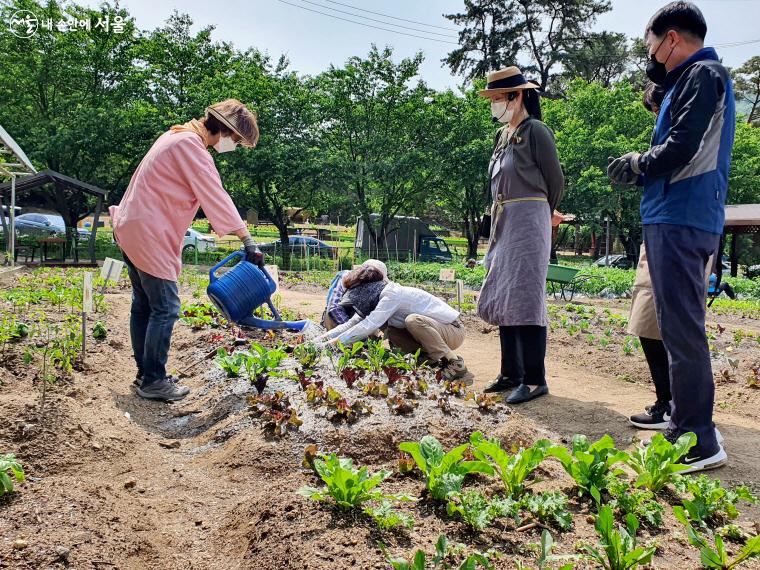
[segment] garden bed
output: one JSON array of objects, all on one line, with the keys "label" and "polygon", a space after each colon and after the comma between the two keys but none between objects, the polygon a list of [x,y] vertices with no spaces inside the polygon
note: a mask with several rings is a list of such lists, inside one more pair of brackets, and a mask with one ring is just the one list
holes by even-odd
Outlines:
[{"label": "garden bed", "polygon": [[[56,380],[50,383],[45,418],[38,417],[41,380],[38,360],[26,366],[22,358],[31,339],[9,343],[0,375],[0,453],[15,452],[29,479],[0,500],[0,568],[186,568],[212,565],[221,568],[390,568],[378,543],[383,542],[391,556],[411,558],[417,548],[433,555],[439,535],[466,546],[449,554],[457,563],[473,552],[489,552],[494,567],[514,569],[518,561],[536,567],[543,527],[553,536],[555,554],[576,554],[600,541],[593,524],[598,508],[588,494],[578,498],[578,487],[556,458],[546,457],[526,479],[525,497],[561,491],[573,524],[567,531],[552,517],[539,522],[526,506],[519,509],[519,518],[499,516],[481,532],[476,532],[456,514],[447,514],[447,501],[433,498],[418,468],[402,475],[399,469],[411,467],[408,456],[401,463],[399,445],[434,435],[446,451],[468,442],[475,431],[497,439],[509,455],[542,439],[567,448],[572,435],[556,395],[513,411],[500,403],[487,410],[436,380],[434,372],[420,367],[415,374],[429,385],[424,392],[416,384],[412,398],[400,379],[388,388],[390,397],[403,392],[404,401],[389,406],[385,395],[369,396],[361,386],[389,384],[383,366],[355,366],[362,377],[350,387],[340,375],[340,357],[323,357],[313,366],[304,366],[304,348],[289,352],[271,370],[263,395],[283,394],[299,421],[275,425],[242,366],[234,378],[212,358],[202,358],[217,348],[255,353],[249,342],[268,351],[278,345],[293,346],[301,339],[291,333],[248,332],[240,345],[241,332],[192,315],[177,325],[170,362],[172,370],[190,369],[191,397],[175,405],[143,401],[134,392],[128,333],[129,290],[112,287],[104,298],[109,311],[98,315],[108,330],[107,339],[90,340],[86,363],[65,373],[56,368]],[[607,380],[614,391],[618,367],[630,371],[634,383],[621,382],[634,391],[645,379],[636,345],[627,355],[622,320],[600,307],[593,317],[575,306],[554,308],[550,345],[550,377],[563,358],[597,376],[607,367]],[[330,499],[318,502],[296,493],[303,486],[322,488],[322,480],[301,462],[313,445],[319,453],[335,453],[374,473],[384,469],[394,473],[378,486],[386,495],[413,495],[418,501],[393,503],[395,509],[414,520],[414,527],[383,530],[362,509],[343,511]],[[688,544],[685,528],[675,519],[669,504],[681,502],[670,484],[656,498],[663,507],[663,523],[652,525],[643,520],[638,535],[642,547],[655,547],[654,568],[699,568],[699,551]],[[483,354],[495,347],[495,331],[470,318],[464,353],[477,382],[464,392],[481,390],[495,364]],[[282,305],[302,317],[316,314],[323,295],[298,295],[284,289],[281,294]],[[507,496],[499,477],[467,474],[463,490],[480,491],[490,498]],[[48,321],[66,323],[66,314],[77,310],[76,301],[65,299],[54,307],[49,297],[40,300]],[[634,450],[629,438],[619,437],[622,427],[594,424],[587,432],[593,440],[610,431],[620,449]],[[738,523],[746,533],[756,534],[757,509],[740,501]],[[183,285],[185,308],[201,302],[200,283],[188,278]],[[726,354],[735,341],[731,327],[713,339],[715,350]],[[755,457],[755,471],[742,471],[751,487],[757,483],[757,452],[752,448],[737,450],[737,457]],[[732,352],[751,361],[751,339],[745,334]],[[756,400],[736,410],[757,431],[750,411]],[[356,417],[342,417],[341,399],[348,405],[358,402]],[[384,357],[359,351],[353,360],[378,361]],[[730,472],[716,471],[715,475],[728,478],[732,489],[741,481]],[[609,343],[602,348],[597,342],[614,323]],[[579,362],[586,350],[605,357]],[[576,562],[577,569],[598,567],[588,560]],[[324,396],[308,399],[320,381]],[[550,379],[553,394],[561,394],[561,384]],[[727,540],[728,549],[735,554],[741,546]],[[329,388],[341,394],[330,403]],[[633,472],[621,463],[629,480]],[[570,322],[579,327],[570,336]],[[723,526],[719,518],[708,526]]]}]

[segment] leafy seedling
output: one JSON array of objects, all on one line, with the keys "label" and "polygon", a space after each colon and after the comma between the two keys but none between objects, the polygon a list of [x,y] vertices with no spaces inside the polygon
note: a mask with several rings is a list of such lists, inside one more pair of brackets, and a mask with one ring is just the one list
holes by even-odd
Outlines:
[{"label": "leafy seedling", "polygon": [[410,454],[419,468],[426,477],[427,488],[433,498],[437,500],[447,500],[450,493],[460,491],[467,474],[478,473],[493,475],[493,468],[486,462],[478,460],[474,461],[467,461],[463,460],[465,453],[470,446],[465,443],[447,452],[436,438],[430,435],[425,435],[420,442],[404,442],[399,445],[399,450]]},{"label": "leafy seedling", "polygon": [[13,454],[0,454],[0,496],[14,491],[14,480],[20,484],[25,481],[25,474],[22,467]]},{"label": "leafy seedling", "polygon": [[636,486],[646,488],[655,493],[659,492],[669,483],[673,482],[676,474],[689,467],[679,462],[696,443],[696,434],[689,432],[679,437],[675,444],[671,444],[660,432],[653,436],[649,445],[645,447],[639,446],[629,456],[626,462],[637,473]]},{"label": "leafy seedling", "polygon": [[385,494],[376,487],[391,475],[390,471],[382,470],[373,474],[369,473],[367,467],[355,468],[350,458],[340,458],[334,453],[315,458],[313,466],[325,485],[322,489],[306,486],[300,488],[297,494],[319,501],[325,501],[330,497],[341,510],[346,510],[361,507],[368,501],[395,500],[412,501],[417,500],[409,495],[397,495]]},{"label": "leafy seedling", "polygon": [[475,432],[469,437],[473,455],[480,461],[489,462],[493,467],[494,471],[500,478],[504,486],[507,495],[516,498],[520,497],[528,486],[526,480],[548,455],[551,444],[548,440],[539,440],[532,447],[519,449],[513,456],[501,448],[500,442],[495,439],[486,439],[481,432]]},{"label": "leafy seedling", "polygon": [[615,528],[612,507],[608,505],[600,506],[599,512],[596,518],[595,529],[601,540],[600,546],[585,545],[581,548],[590,558],[606,570],[631,570],[643,565],[650,563],[656,547],[643,547],[637,546],[636,535],[639,525],[638,521],[635,516],[629,514],[626,518],[626,527]]},{"label": "leafy seedling", "polygon": [[567,498],[564,493],[557,491],[540,493],[535,495],[525,495],[521,502],[521,506],[529,512],[542,523],[547,524],[553,524],[563,531],[569,530],[572,526],[572,515],[567,509]]},{"label": "leafy seedling", "polygon": [[408,529],[412,529],[414,525],[414,519],[410,516],[394,509],[391,502],[387,500],[382,500],[379,505],[369,504],[363,508],[363,512],[367,515],[372,518],[380,530],[385,531],[401,526]]},{"label": "leafy seedling", "polygon": [[654,493],[648,489],[632,488],[627,480],[611,475],[607,482],[607,490],[610,496],[609,504],[614,508],[619,510],[624,516],[631,514],[653,528],[658,528],[662,525],[664,508],[661,504],[656,501]]},{"label": "leafy seedling", "polygon": [[689,542],[700,550],[700,558],[704,568],[719,570],[732,570],[744,562],[748,560],[760,557],[760,535],[750,538],[734,560],[729,560],[729,556],[722,537],[718,534],[714,534],[712,546],[706,538],[696,531],[689,521],[686,513],[681,506],[673,506],[673,512],[676,518],[686,529]]},{"label": "leafy seedling", "polygon": [[403,415],[412,413],[418,404],[415,400],[406,399],[400,395],[395,395],[388,398],[386,401],[389,408],[392,412],[399,415]]},{"label": "leafy seedling", "polygon": [[569,451],[563,446],[554,446],[549,449],[548,454],[558,459],[567,473],[575,480],[579,496],[592,496],[592,489],[596,489],[600,493],[605,489],[609,475],[622,474],[622,469],[612,470],[615,465],[625,461],[629,455],[625,452],[617,450],[613,440],[608,434],[591,444],[585,435],[578,434],[572,437],[571,451]]},{"label": "leafy seedling", "polygon": [[450,516],[457,515],[472,529],[478,531],[484,531],[498,517],[507,517],[516,518],[519,512],[520,503],[509,498],[499,498],[489,499],[481,492],[477,490],[469,490],[461,493],[452,493],[449,497],[449,501],[447,505],[447,512]]},{"label": "leafy seedling", "polygon": [[108,334],[108,331],[104,324],[100,321],[99,321],[94,324],[92,334],[93,338],[98,340],[102,340],[106,338]]},{"label": "leafy seedling", "polygon": [[683,498],[682,504],[691,521],[699,525],[714,524],[724,520],[732,520],[737,518],[739,514],[735,504],[742,500],[754,505],[759,501],[746,486],[740,486],[733,490],[726,489],[719,480],[710,478],[704,474],[697,477],[686,476],[679,478],[675,483],[676,490],[682,495],[691,495],[689,499]]},{"label": "leafy seedling", "polygon": [[[452,568],[446,561],[452,554],[452,550],[449,546],[448,540],[444,534],[440,535],[436,544],[436,552],[428,564],[427,554],[421,549],[416,550],[411,562],[404,559],[391,557],[383,543],[379,542],[378,545],[386,559],[391,566],[393,570],[442,570]],[[479,566],[487,570],[493,568],[487,553],[476,552],[470,555],[456,567],[459,570],[476,570]]]}]

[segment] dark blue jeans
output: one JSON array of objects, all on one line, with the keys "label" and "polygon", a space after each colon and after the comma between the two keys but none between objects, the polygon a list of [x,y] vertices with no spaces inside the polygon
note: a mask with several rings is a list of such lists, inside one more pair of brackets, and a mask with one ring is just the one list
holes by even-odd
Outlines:
[{"label": "dark blue jeans", "polygon": [[124,254],[123,256],[127,265],[133,293],[130,321],[130,329],[131,341],[138,372],[143,378],[143,387],[166,377],[166,366],[173,328],[178,317],[181,305],[178,294],[177,283],[152,276],[136,268]]},{"label": "dark blue jeans", "polygon": [[644,236],[658,322],[668,357],[672,400],[671,427],[682,433],[693,432],[697,435],[700,455],[712,455],[719,450],[712,421],[715,390],[709,350],[705,330],[706,296],[705,267],[710,256],[716,252],[719,242],[718,235],[688,227],[668,224],[644,225]]}]

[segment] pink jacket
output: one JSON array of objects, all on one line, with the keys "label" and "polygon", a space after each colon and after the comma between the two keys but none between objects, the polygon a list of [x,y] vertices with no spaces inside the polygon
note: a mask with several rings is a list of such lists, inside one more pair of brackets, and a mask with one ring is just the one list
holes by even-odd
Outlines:
[{"label": "pink jacket", "polygon": [[155,277],[177,282],[181,266],[181,251],[185,234],[201,206],[217,234],[223,236],[246,228],[230,197],[224,189],[216,167],[200,136],[192,132],[169,132],[160,136],[139,164],[119,205],[110,207],[110,212],[115,238],[121,248],[138,269]]}]

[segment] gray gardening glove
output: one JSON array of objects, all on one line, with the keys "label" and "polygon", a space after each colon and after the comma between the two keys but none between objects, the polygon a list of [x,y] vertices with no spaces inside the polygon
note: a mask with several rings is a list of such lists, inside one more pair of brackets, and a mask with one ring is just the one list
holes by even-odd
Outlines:
[{"label": "gray gardening glove", "polygon": [[618,184],[630,185],[635,183],[641,173],[638,163],[640,157],[640,153],[630,152],[616,159],[609,157],[608,162],[607,175],[613,183]]}]

